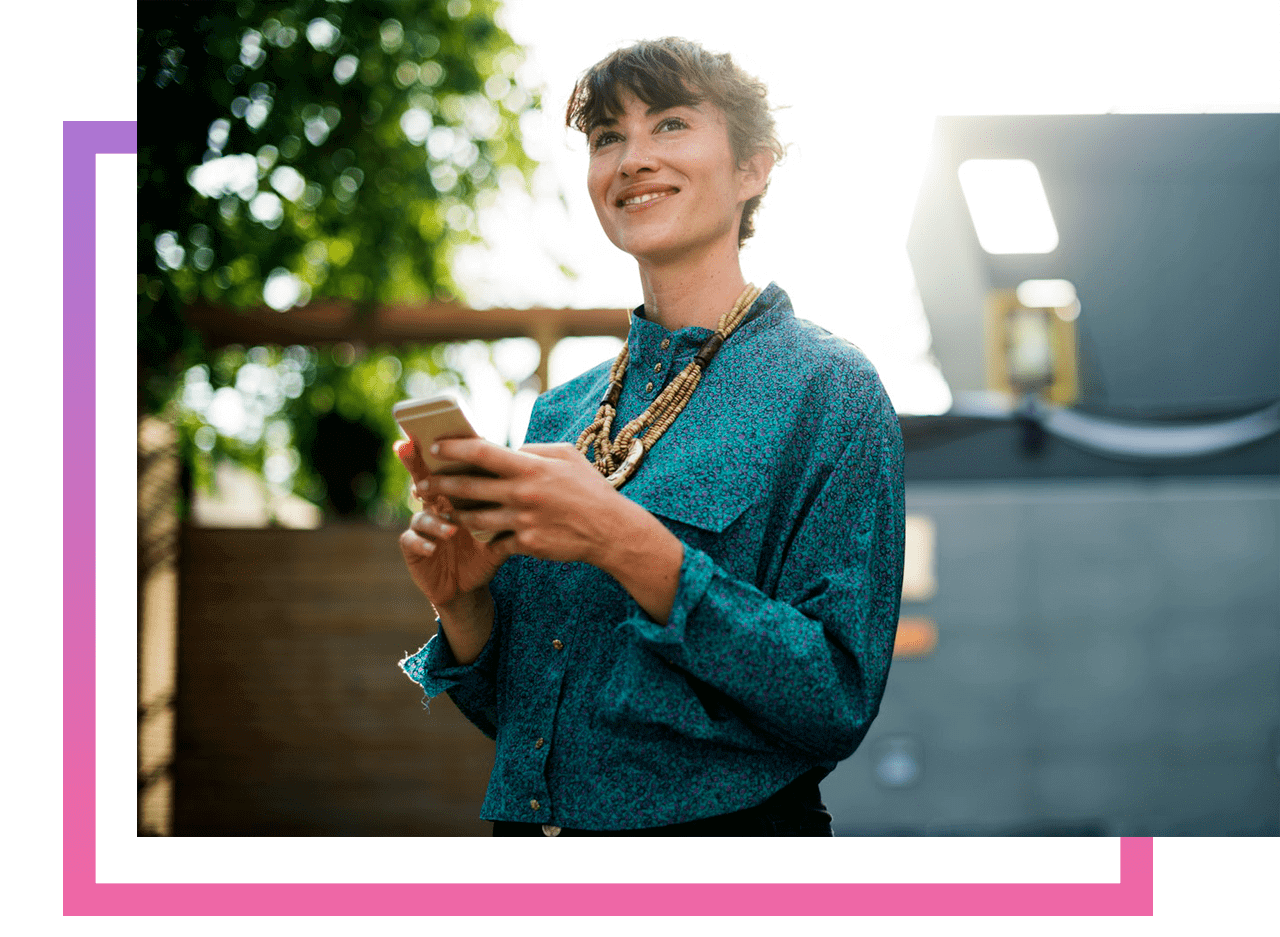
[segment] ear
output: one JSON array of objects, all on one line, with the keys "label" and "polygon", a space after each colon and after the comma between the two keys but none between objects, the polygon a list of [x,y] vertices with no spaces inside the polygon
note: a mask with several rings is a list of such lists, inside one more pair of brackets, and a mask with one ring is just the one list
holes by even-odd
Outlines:
[{"label": "ear", "polygon": [[740,180],[739,201],[744,202],[763,193],[768,183],[770,174],[775,162],[774,154],[766,149],[759,149],[738,168],[741,174]]}]

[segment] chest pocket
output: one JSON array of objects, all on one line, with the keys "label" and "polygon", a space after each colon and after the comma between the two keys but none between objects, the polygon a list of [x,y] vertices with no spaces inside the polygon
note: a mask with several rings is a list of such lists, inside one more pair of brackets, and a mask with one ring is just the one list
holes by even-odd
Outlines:
[{"label": "chest pocket", "polygon": [[664,453],[656,446],[640,472],[621,490],[625,495],[660,518],[679,539],[717,559],[721,559],[723,535],[752,505],[765,496],[766,484],[759,469],[752,462],[731,459],[723,452],[714,460],[685,457],[661,458]]}]

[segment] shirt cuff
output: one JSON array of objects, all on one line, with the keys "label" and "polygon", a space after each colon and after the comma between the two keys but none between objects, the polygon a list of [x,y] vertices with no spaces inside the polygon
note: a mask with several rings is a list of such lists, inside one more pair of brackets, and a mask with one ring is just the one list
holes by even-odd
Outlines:
[{"label": "shirt cuff", "polygon": [[487,673],[494,650],[495,642],[492,633],[477,659],[469,664],[459,664],[454,657],[443,632],[440,620],[436,618],[437,634],[417,651],[401,660],[398,665],[410,679],[421,686],[428,697],[434,697],[477,676]]},{"label": "shirt cuff", "polygon": [[684,644],[689,618],[700,603],[717,572],[717,566],[705,552],[685,545],[676,593],[668,620],[665,624],[656,622],[630,596],[628,620],[641,639],[652,645],[671,648]]}]

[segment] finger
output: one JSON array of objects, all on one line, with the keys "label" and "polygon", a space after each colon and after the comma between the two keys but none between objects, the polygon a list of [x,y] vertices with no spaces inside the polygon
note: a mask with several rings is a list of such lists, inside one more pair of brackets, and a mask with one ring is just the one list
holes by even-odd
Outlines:
[{"label": "finger", "polygon": [[[431,490],[431,478],[414,484],[412,493],[422,501],[424,510],[430,510],[447,520],[452,520],[455,507],[451,500],[442,494]],[[466,500],[461,496],[456,496],[461,500]]]},{"label": "finger", "polygon": [[508,508],[487,508],[475,510],[459,510],[454,512],[454,518],[457,524],[471,531],[501,532],[511,530],[516,527],[518,511]]},{"label": "finger", "polygon": [[410,473],[415,483],[423,482],[431,475],[413,439],[398,441],[395,447],[396,454],[402,463]]},{"label": "finger", "polygon": [[442,496],[454,501],[463,500],[490,501],[505,505],[510,501],[513,482],[502,479],[493,479],[463,475],[435,475],[428,480],[426,485],[419,485],[417,490],[436,496]]},{"label": "finger", "polygon": [[451,502],[446,497],[435,495],[428,495],[423,498],[424,509],[429,510],[446,521],[452,521],[454,508]]},{"label": "finger", "polygon": [[585,459],[575,446],[567,443],[533,443],[522,446],[518,452],[534,455],[539,457],[559,459],[563,461]]},{"label": "finger", "polygon": [[446,520],[450,520],[454,509],[452,504],[446,497],[428,492],[426,486],[428,482],[424,481],[414,485],[411,493],[422,501],[422,510],[433,513]]},{"label": "finger", "polygon": [[431,556],[436,552],[437,544],[429,538],[423,536],[413,529],[408,529],[401,533],[399,542],[403,552],[407,555]]},{"label": "finger", "polygon": [[432,445],[432,453],[447,461],[455,461],[474,465],[501,477],[507,477],[523,474],[534,467],[536,457],[530,454],[514,451],[479,438],[439,439]]},{"label": "finger", "polygon": [[411,519],[409,527],[413,531],[421,536],[447,539],[457,533],[457,526],[449,522],[435,513],[425,511],[415,513]]}]

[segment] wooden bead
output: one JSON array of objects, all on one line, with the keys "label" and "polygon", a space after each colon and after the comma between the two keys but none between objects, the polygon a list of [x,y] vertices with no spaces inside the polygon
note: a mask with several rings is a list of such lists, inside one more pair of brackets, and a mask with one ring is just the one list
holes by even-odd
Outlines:
[{"label": "wooden bead", "polygon": [[610,368],[610,385],[592,422],[579,436],[575,447],[586,457],[594,449],[593,465],[617,489],[633,475],[644,455],[670,426],[686,405],[700,382],[703,372],[761,292],[749,283],[729,311],[722,316],[713,335],[702,345],[695,357],[641,414],[631,421],[611,440],[612,426],[629,357],[628,345],[624,345]]}]

